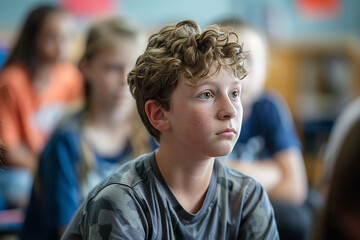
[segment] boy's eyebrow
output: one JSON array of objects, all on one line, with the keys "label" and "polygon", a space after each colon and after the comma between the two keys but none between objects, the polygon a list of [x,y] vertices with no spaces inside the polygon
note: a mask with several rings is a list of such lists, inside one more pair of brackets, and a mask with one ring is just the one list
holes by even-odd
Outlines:
[{"label": "boy's eyebrow", "polygon": [[[195,89],[196,87],[200,87],[206,85],[217,85],[222,84],[222,81],[217,80],[213,80],[207,81],[205,81],[210,79],[202,79],[198,81],[196,85],[194,85]],[[238,78],[234,78],[234,80],[229,84],[232,85],[237,85],[241,86],[241,80]]]}]

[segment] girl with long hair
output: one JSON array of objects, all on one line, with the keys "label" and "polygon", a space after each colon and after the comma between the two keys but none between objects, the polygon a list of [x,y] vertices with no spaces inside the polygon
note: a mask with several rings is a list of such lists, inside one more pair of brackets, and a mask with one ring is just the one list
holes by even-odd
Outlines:
[{"label": "girl with long hair", "polygon": [[88,33],[83,57],[79,65],[85,80],[85,103],[80,109],[63,120],[50,140],[41,156],[38,172],[26,218],[22,235],[22,239],[55,239],[59,238],[76,210],[91,188],[108,175],[124,162],[153,148],[151,138],[140,121],[127,82],[127,74],[133,67],[145,44],[144,36],[134,23],[126,19],[113,18],[100,21],[92,26]]}]

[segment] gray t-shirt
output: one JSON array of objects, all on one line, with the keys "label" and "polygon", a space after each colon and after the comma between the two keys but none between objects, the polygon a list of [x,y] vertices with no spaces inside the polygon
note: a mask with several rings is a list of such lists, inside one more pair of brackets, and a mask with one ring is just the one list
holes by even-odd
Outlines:
[{"label": "gray t-shirt", "polygon": [[251,178],[222,165],[219,161],[215,160],[214,167],[209,187],[201,209],[195,214],[188,213],[179,203],[161,175],[155,160],[155,152],[141,156],[119,168],[116,172],[103,181],[89,193],[88,197],[79,208],[65,232],[62,239],[170,239],[266,239],[273,240],[279,238],[272,207],[266,193],[258,182]]}]

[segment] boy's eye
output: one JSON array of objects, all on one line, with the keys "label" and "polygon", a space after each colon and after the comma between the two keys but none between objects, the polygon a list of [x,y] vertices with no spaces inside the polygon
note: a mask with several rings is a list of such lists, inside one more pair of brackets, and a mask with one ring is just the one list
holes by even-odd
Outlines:
[{"label": "boy's eye", "polygon": [[205,92],[200,95],[199,96],[200,99],[209,99],[213,97],[211,93],[212,92]]},{"label": "boy's eye", "polygon": [[232,91],[230,97],[234,99],[240,98],[239,97],[240,94],[238,90],[234,90],[236,91]]}]

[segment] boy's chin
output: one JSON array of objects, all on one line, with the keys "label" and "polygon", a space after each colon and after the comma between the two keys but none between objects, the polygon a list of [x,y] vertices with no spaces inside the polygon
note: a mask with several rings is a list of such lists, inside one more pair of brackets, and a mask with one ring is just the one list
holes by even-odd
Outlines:
[{"label": "boy's chin", "polygon": [[232,152],[233,148],[233,145],[232,147],[227,149],[227,148],[224,147],[223,149],[216,154],[217,155],[213,157],[223,157],[228,155]]}]

